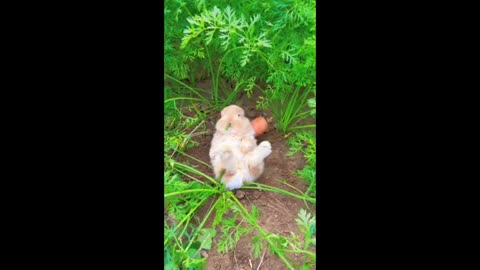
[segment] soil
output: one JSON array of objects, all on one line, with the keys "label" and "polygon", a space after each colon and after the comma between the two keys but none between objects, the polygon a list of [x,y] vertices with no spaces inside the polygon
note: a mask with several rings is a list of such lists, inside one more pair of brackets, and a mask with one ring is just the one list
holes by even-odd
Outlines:
[{"label": "soil", "polygon": [[[250,210],[253,203],[260,211],[258,222],[266,232],[289,236],[293,233],[303,242],[303,235],[299,230],[295,220],[301,208],[308,210],[302,200],[272,192],[245,189],[235,191],[236,195],[246,208]],[[286,156],[289,150],[283,134],[275,130],[274,123],[270,123],[268,132],[257,137],[257,144],[265,140],[269,141],[272,146],[272,154],[265,159],[265,170],[262,176],[255,181],[260,183],[281,188],[293,193],[299,192],[280,182],[281,179],[304,193],[309,185],[303,180],[295,176],[294,172],[301,169],[305,166],[305,159],[299,152],[292,156]],[[211,250],[202,251],[203,255],[207,257],[206,270],[236,270],[257,269],[262,257],[253,260],[251,238],[256,235],[255,231],[248,235],[244,235],[239,241],[233,251],[223,254],[217,253],[217,244],[221,236],[221,232],[217,225],[217,233]],[[200,146],[187,150],[187,154],[210,164],[209,155],[210,144],[213,136],[215,122],[219,119],[220,115],[218,112],[207,119],[207,126],[208,134],[194,137],[193,140],[198,142]],[[248,117],[252,119],[258,116],[271,117],[270,113],[255,110],[256,93],[253,98],[242,97],[236,104],[244,108]],[[271,270],[279,270],[288,269],[277,256],[266,251],[260,269]],[[201,171],[209,175],[213,175],[212,169],[192,159],[181,157],[179,161],[187,161]],[[204,206],[200,208],[197,214],[201,220],[206,213],[212,201],[207,201]],[[291,258],[301,265],[303,257],[291,255]],[[214,215],[212,215],[204,226],[210,228]],[[316,206],[309,203],[309,207],[315,216]],[[267,247],[264,242],[264,249]]]}]

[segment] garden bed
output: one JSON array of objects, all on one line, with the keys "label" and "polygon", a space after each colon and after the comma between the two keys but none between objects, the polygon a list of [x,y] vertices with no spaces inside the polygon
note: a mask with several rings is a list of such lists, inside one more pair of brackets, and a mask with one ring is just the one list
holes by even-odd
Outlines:
[{"label": "garden bed", "polygon": [[[316,208],[314,204],[308,203],[308,209],[303,200],[297,198],[272,192],[255,190],[241,189],[234,191],[235,195],[246,208],[250,210],[252,205],[256,206],[260,212],[258,222],[266,231],[289,237],[292,233],[300,237],[300,241],[304,240],[295,220],[301,208],[315,213]],[[272,122],[268,131],[257,138],[257,143],[267,140],[272,144],[272,154],[265,159],[265,170],[263,174],[256,182],[280,188],[296,194],[305,193],[309,184],[295,175],[296,171],[301,170],[305,165],[305,159],[300,151],[291,156],[287,156],[289,151],[284,134],[277,132]],[[203,256],[207,257],[205,270],[254,269],[260,264],[261,258],[253,259],[251,238],[256,235],[255,231],[241,237],[233,250],[224,254],[217,252],[217,244],[220,240],[221,234],[221,227],[216,227],[217,232],[211,250],[201,252]],[[199,145],[184,152],[193,158],[182,156],[177,161],[182,162],[188,162],[200,171],[208,175],[213,175],[212,169],[194,159],[196,158],[210,165],[209,154],[210,145],[215,127],[215,123],[220,117],[220,113],[215,113],[206,119],[208,133],[194,138]],[[272,112],[255,110],[254,97],[249,99],[245,97],[236,103],[243,106],[251,119],[258,116],[270,117]],[[260,269],[288,269],[278,257],[266,251]],[[205,216],[213,199],[209,199],[199,210],[197,216],[200,220]],[[290,257],[300,264],[302,256],[297,254]],[[215,216],[210,216],[205,225],[210,228]],[[199,82],[199,87],[208,87],[209,81]],[[193,116],[192,112],[185,112],[186,115]],[[237,220],[240,224],[243,220]]]},{"label": "garden bed", "polygon": [[[164,50],[164,203],[164,267],[169,270],[192,269],[284,269],[301,270],[314,269],[316,265],[316,220],[315,216],[316,190],[316,138],[315,134],[316,100],[316,1],[275,0],[271,1],[228,2],[222,1],[165,1]],[[241,189],[231,192],[214,177],[209,158],[210,144],[221,109],[233,104],[242,107],[250,120],[263,115],[269,124],[269,130],[257,138],[258,143],[267,140],[272,144],[272,153],[265,159],[265,171],[257,181],[245,184]]]}]

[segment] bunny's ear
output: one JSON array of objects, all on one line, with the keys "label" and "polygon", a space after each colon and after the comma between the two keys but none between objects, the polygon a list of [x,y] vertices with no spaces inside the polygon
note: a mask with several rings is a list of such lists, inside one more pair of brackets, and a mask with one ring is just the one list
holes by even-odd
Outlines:
[{"label": "bunny's ear", "polygon": [[240,108],[239,112],[240,116],[244,116],[245,114],[244,110],[241,108]]},{"label": "bunny's ear", "polygon": [[215,125],[216,130],[225,130],[226,125],[225,120],[224,121],[222,117],[221,119],[219,119]]},{"label": "bunny's ear", "polygon": [[223,109],[222,109],[221,113],[221,117],[223,117],[225,114],[227,107]]},{"label": "bunny's ear", "polygon": [[222,117],[226,115],[227,114],[232,110],[232,105],[228,106],[223,109],[222,108],[221,115]]}]

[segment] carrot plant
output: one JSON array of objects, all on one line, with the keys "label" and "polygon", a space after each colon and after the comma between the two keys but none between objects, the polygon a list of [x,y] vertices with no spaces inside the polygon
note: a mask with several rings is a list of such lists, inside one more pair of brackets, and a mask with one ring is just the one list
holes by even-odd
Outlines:
[{"label": "carrot plant", "polygon": [[[243,16],[237,16],[235,11],[228,5],[223,11],[216,6],[210,9],[204,9],[202,12],[186,19],[190,23],[184,31],[181,46],[182,49],[189,48],[205,48],[205,62],[213,83],[212,99],[215,106],[223,107],[230,104],[245,87],[254,75],[254,73],[248,71],[246,66],[255,55],[259,53],[262,49],[271,47],[267,38],[265,38],[266,32],[259,31],[257,25],[260,16],[254,16],[248,19]],[[220,91],[226,89],[220,88],[221,75],[225,76],[231,80],[235,80],[236,86],[228,91]]]},{"label": "carrot plant", "polygon": [[295,133],[295,135],[287,140],[287,144],[290,146],[290,150],[287,154],[288,157],[300,151],[303,155],[306,161],[306,166],[302,169],[295,173],[308,183],[309,183],[309,187],[305,193],[306,196],[310,196],[316,199],[316,137],[314,133],[308,132],[301,132],[299,133]]},{"label": "carrot plant", "polygon": [[211,105],[220,108],[230,105],[243,91],[250,95],[253,87],[260,88],[256,82],[267,82],[270,87],[263,92],[264,105],[272,108],[278,129],[283,132],[293,129],[310,128],[315,125],[298,126],[300,120],[308,116],[303,110],[307,105],[307,98],[311,98],[315,90],[316,72],[316,16],[315,12],[316,2],[312,0],[289,0],[233,2],[227,4],[223,1],[187,1],[167,1],[165,11],[169,15],[165,28],[165,54],[172,57],[164,57],[166,64],[165,77],[172,80],[188,79],[191,83],[195,81],[194,74],[207,73],[212,81],[212,90],[208,98]]},{"label": "carrot plant", "polygon": [[[164,200],[165,206],[164,239],[164,256],[166,269],[178,269],[179,264],[188,269],[203,269],[206,258],[202,258],[200,250],[209,250],[211,246],[211,240],[216,234],[215,226],[219,225],[222,233],[221,239],[218,245],[218,252],[226,252],[232,249],[241,236],[251,232],[253,228],[257,229],[261,236],[267,241],[269,250],[280,258],[291,269],[299,269],[291,265],[295,264],[285,254],[284,246],[278,246],[281,241],[289,241],[286,238],[267,232],[258,224],[257,220],[260,213],[256,207],[252,205],[252,210],[248,211],[244,205],[237,199],[231,191],[226,191],[223,185],[216,180],[190,166],[172,161],[166,167],[164,174]],[[194,215],[207,200],[214,199],[206,214],[199,223],[192,225]],[[237,217],[241,217],[247,223],[252,227],[242,227],[236,223]],[[208,219],[215,211],[215,216],[210,229],[204,227]],[[188,174],[196,181],[185,181],[179,176]],[[229,218],[224,218],[225,212],[234,212],[233,216]],[[253,240],[256,250],[259,244]]]},{"label": "carrot plant", "polygon": [[[203,252],[213,249],[213,239],[218,237],[217,252],[224,253],[231,251],[242,236],[257,234],[251,238],[253,255],[257,260],[265,250],[278,257],[288,269],[313,269],[316,264],[316,258],[312,248],[315,244],[315,219],[309,206],[316,203],[315,183],[315,139],[311,129],[316,126],[303,123],[316,115],[316,12],[316,2],[311,0],[222,1],[218,0],[164,0],[164,29],[164,187],[164,249],[165,269],[203,269],[207,263]],[[305,168],[295,173],[310,184],[306,192],[302,192],[281,179],[277,179],[286,188],[281,188],[254,182],[241,188],[247,190],[255,189],[303,200],[307,210],[301,209],[296,220],[303,237],[293,234],[285,236],[269,232],[257,222],[261,214],[255,204],[248,208],[209,173],[200,172],[194,164],[201,164],[211,168],[208,163],[186,153],[188,149],[198,146],[197,137],[208,133],[206,122],[209,115],[219,112],[223,107],[233,104],[244,94],[250,99],[257,90],[261,97],[256,101],[257,108],[272,111],[277,131],[293,135],[288,141],[292,154],[301,150],[307,161]],[[292,254],[302,254],[302,264],[298,265],[292,258]],[[201,87],[199,83],[211,80],[211,88]]]},{"label": "carrot plant", "polygon": [[[164,198],[166,215],[164,225],[164,249],[165,269],[180,269],[180,265],[187,269],[204,269],[206,258],[201,258],[201,250],[208,250],[212,248],[212,239],[216,234],[215,226],[220,226],[221,236],[217,249],[221,253],[227,252],[233,249],[235,244],[240,238],[256,229],[260,235],[251,239],[253,245],[252,252],[255,258],[259,256],[259,251],[264,249],[263,242],[258,239],[264,239],[268,250],[279,257],[289,269],[301,269],[315,264],[315,254],[308,249],[310,245],[314,243],[312,225],[314,229],[314,220],[304,210],[300,210],[298,223],[304,235],[305,245],[301,245],[297,236],[286,237],[268,232],[261,227],[257,221],[260,214],[259,210],[253,205],[250,211],[239,201],[231,191],[226,191],[223,185],[216,180],[190,166],[173,161],[170,168],[168,166],[164,174]],[[194,225],[194,215],[202,205],[206,203],[208,199],[214,199],[204,217]],[[306,256],[303,267],[298,265],[287,255],[290,253],[301,253]],[[183,181],[179,175],[188,173],[205,181]],[[205,227],[206,222],[211,215],[215,215],[210,229]],[[232,217],[226,218],[225,213],[233,213]],[[269,190],[269,186],[263,185],[263,190]],[[241,226],[243,221],[250,226]],[[284,191],[280,194],[292,195]],[[236,222],[238,218],[242,219],[241,223]],[[302,226],[308,228],[302,230]]]}]

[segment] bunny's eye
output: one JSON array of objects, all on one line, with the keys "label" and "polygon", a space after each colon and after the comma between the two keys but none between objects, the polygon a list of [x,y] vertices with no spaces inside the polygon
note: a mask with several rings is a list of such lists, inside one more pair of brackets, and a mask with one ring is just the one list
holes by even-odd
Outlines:
[{"label": "bunny's eye", "polygon": [[240,114],[238,114],[238,117],[240,117]]}]

